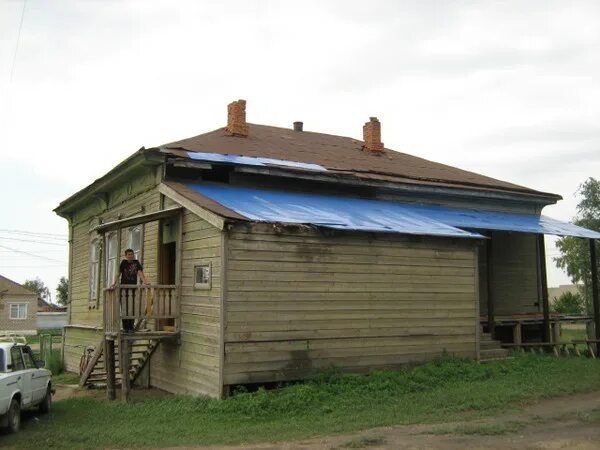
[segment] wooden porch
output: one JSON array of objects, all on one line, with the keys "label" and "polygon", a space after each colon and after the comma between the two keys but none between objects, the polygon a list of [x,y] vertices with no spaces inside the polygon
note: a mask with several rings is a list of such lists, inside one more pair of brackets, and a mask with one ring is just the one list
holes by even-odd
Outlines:
[{"label": "wooden porch", "polygon": [[[116,386],[120,383],[123,400],[128,400],[131,385],[142,376],[144,370],[148,367],[150,358],[163,339],[178,340],[180,335],[180,297],[178,285],[117,285],[113,288],[104,290],[103,303],[103,320],[104,334],[81,376],[80,385],[96,386],[105,384],[107,391],[107,397],[112,400],[116,398]],[[132,330],[123,329],[123,320],[131,321]],[[148,380],[141,384],[147,386]]]},{"label": "wooden porch", "polygon": [[[536,262],[538,299],[540,310],[534,313],[522,313],[498,314],[495,309],[502,300],[496,294],[494,285],[488,281],[486,290],[487,298],[487,314],[480,316],[480,325],[488,331],[494,339],[502,340],[504,347],[527,349],[538,348],[542,350],[553,350],[556,354],[568,347],[560,339],[560,328],[562,322],[582,322],[586,324],[588,339],[584,341],[590,350],[591,356],[594,356],[594,345],[596,354],[600,348],[600,298],[598,286],[598,272],[596,252],[596,244],[594,239],[588,239],[591,274],[592,308],[592,315],[570,316],[551,312],[548,293],[546,259],[544,238],[544,234],[537,234],[536,239]],[[488,239],[486,247],[486,262],[487,280],[492,279],[494,268],[492,261],[492,240]],[[530,336],[526,336],[525,331],[529,331]]]},{"label": "wooden porch", "polygon": [[[122,339],[130,340],[142,337],[150,339],[171,338],[178,336],[180,331],[180,310],[179,289],[178,285],[157,285],[117,285],[113,288],[104,290],[103,308],[104,318],[104,332],[107,339],[114,339],[121,335]],[[130,320],[133,324],[133,332],[125,332],[122,328],[124,320]]]}]

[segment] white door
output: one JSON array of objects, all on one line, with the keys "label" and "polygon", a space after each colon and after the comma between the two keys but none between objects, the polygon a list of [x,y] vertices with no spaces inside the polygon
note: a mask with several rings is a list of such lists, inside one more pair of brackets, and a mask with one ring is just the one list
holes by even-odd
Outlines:
[{"label": "white door", "polygon": [[32,402],[35,404],[39,403],[45,396],[47,387],[47,376],[45,370],[37,369],[34,362],[33,355],[30,348],[22,348],[25,365],[25,370],[30,373],[32,397]]},{"label": "white door", "polygon": [[17,383],[22,396],[22,405],[27,406],[31,405],[33,400],[31,385],[32,370],[26,370],[20,346],[13,346],[11,349],[11,357],[12,371],[16,377]]}]

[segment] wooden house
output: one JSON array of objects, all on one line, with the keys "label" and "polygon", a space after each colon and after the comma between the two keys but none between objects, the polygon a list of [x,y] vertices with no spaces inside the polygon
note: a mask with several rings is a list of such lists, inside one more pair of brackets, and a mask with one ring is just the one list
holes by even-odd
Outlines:
[{"label": "wooden house", "polygon": [[[148,149],[142,148],[99,179],[61,203],[55,211],[68,220],[70,241],[70,292],[69,323],[64,332],[64,356],[67,367],[75,371],[87,346],[95,351],[83,374],[82,383],[108,383],[110,397],[119,378],[126,397],[131,380],[177,393],[204,394],[216,397],[226,396],[231,385],[301,379],[333,365],[349,372],[389,367],[433,359],[444,352],[479,359],[505,355],[494,338],[504,319],[531,321],[531,339],[551,340],[545,269],[543,234],[572,235],[594,241],[600,234],[542,216],[543,207],[557,202],[560,197],[387,149],[381,141],[381,124],[373,117],[363,126],[363,140],[305,131],[299,121],[290,129],[246,123],[245,100],[229,104],[227,126],[195,137]],[[109,288],[125,248],[133,248],[151,285]],[[121,318],[136,319],[136,332],[127,334],[121,331]]]}]

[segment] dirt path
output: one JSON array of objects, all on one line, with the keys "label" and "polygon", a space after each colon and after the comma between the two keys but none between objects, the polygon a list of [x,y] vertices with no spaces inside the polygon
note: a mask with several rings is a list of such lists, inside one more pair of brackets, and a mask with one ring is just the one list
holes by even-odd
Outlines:
[{"label": "dirt path", "polygon": [[434,425],[399,426],[378,428],[350,434],[310,439],[294,442],[232,447],[217,447],[221,449],[280,449],[285,450],[316,449],[328,450],[350,448],[391,449],[440,449],[447,450],[480,449],[531,449],[546,450],[569,449],[600,449],[600,392],[595,392],[545,400],[528,406],[519,411],[475,421]]}]

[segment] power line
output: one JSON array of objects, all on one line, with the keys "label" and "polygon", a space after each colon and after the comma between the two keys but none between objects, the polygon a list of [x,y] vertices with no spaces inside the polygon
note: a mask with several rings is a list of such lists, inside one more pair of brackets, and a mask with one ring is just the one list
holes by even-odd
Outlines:
[{"label": "power line", "polygon": [[22,11],[21,18],[18,31],[17,40],[15,47],[12,64],[10,78],[10,83],[12,83],[15,65],[16,65],[16,59],[18,51],[19,46],[22,27],[24,19],[25,10],[26,4],[26,0],[23,0],[23,6]]},{"label": "power line", "polygon": [[38,258],[43,259],[54,262],[62,263],[64,262],[53,258],[50,258],[23,251],[9,247],[0,244],[0,248],[11,250],[14,252],[31,256]]},{"label": "power line", "polygon": [[21,268],[49,268],[60,267],[64,267],[64,264],[56,264],[52,265],[9,265],[5,266],[0,264],[0,268],[6,269]]},{"label": "power line", "polygon": [[[36,254],[51,254],[49,255],[56,254],[65,254],[68,250],[64,248],[57,248],[55,249],[46,249],[40,250],[42,249],[36,249]],[[0,249],[0,255],[10,253],[12,253],[12,251]]]},{"label": "power line", "polygon": [[69,245],[66,243],[47,242],[35,240],[13,238],[0,237],[0,240],[16,241],[23,242],[37,243],[40,244],[58,246],[62,246]]},{"label": "power line", "polygon": [[49,233],[39,232],[35,232],[23,230],[7,229],[0,229],[0,232],[6,233],[19,234],[33,236],[41,237],[43,236],[52,239],[66,240],[67,235],[63,234]]}]

